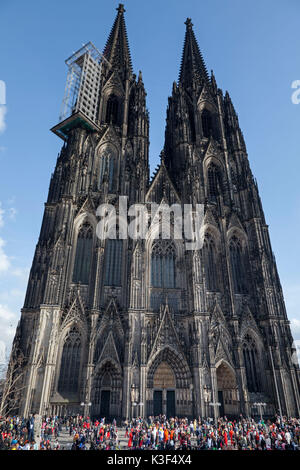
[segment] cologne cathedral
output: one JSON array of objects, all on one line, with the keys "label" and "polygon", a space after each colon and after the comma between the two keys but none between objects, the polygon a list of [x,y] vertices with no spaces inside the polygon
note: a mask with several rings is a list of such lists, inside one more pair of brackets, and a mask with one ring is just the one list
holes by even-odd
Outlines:
[{"label": "cologne cathedral", "polygon": [[[151,178],[149,172],[149,118],[142,72],[134,75],[124,17],[124,6],[120,4],[99,64],[89,52],[78,54],[72,64],[73,71],[90,61],[88,72],[84,74],[85,86],[83,95],[79,91],[71,113],[52,130],[64,140],[51,180],[40,233],[29,278],[26,296],[12,349],[11,362],[17,361],[22,372],[18,380],[20,393],[15,411],[24,417],[30,413],[64,415],[84,414],[89,416],[121,419],[162,414],[181,417],[259,416],[258,403],[262,403],[264,416],[284,415],[299,416],[299,369],[277,269],[257,185],[250,168],[245,144],[236,112],[228,92],[222,93],[213,74],[208,73],[189,18],[185,21],[185,35],[178,81],[173,83],[166,113],[165,141],[159,165]],[[129,204],[203,204],[205,236],[202,249],[186,251],[184,240],[155,238],[101,239],[96,235],[98,205],[108,203],[117,206],[119,196],[126,196]]]}]

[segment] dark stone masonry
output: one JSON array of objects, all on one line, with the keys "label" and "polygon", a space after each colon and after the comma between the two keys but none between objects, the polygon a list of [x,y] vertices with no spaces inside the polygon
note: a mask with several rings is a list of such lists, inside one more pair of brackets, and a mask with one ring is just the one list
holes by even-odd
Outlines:
[{"label": "dark stone masonry", "polygon": [[[11,361],[19,360],[24,374],[19,377],[14,412],[28,417],[29,413],[66,415],[84,412],[89,415],[122,418],[163,414],[189,417],[260,415],[256,402],[265,403],[263,413],[268,416],[279,413],[299,417],[299,370],[277,269],[257,185],[250,168],[245,143],[229,93],[219,89],[213,74],[209,75],[195,37],[191,20],[187,18],[182,60],[178,83],[174,82],[168,102],[164,145],[159,166],[151,180],[149,176],[149,118],[146,106],[146,93],[141,72],[137,76],[133,73],[124,17],[124,7],[120,5],[104,51],[94,129],[82,125],[80,120],[69,130],[52,175],[40,234],[32,264],[24,306],[14,341]],[[118,207],[119,196],[128,196],[128,205],[158,203],[204,205],[205,240],[201,250],[185,250],[185,240],[159,238],[103,240],[96,236],[97,207],[105,202]],[[158,222],[150,231],[160,230]]]}]

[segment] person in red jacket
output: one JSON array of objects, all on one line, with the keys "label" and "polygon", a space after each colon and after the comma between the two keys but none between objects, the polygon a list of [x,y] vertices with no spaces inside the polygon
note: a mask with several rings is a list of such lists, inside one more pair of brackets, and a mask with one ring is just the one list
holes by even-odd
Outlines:
[{"label": "person in red jacket", "polygon": [[224,441],[226,448],[228,444],[228,437],[226,429],[224,432]]},{"label": "person in red jacket", "polygon": [[128,448],[131,448],[132,446],[133,437],[133,433],[132,431],[134,430],[131,430],[130,434],[129,432]]},{"label": "person in red jacket", "polygon": [[233,442],[233,438],[234,432],[231,426],[229,433],[230,439],[230,443],[232,446]]}]

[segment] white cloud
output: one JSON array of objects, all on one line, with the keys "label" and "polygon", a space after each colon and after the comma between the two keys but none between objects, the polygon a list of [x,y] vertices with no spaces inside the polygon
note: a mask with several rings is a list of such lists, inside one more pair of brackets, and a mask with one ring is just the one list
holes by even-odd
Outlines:
[{"label": "white cloud", "polygon": [[6,106],[0,105],[0,133],[3,133],[5,131],[6,127],[5,117],[7,109]]},{"label": "white cloud", "polygon": [[[14,203],[14,199],[13,198],[7,201],[10,206],[8,209],[8,210],[3,209],[2,203],[0,200],[0,228],[4,226],[4,215],[7,211],[9,219],[14,220],[15,220],[15,217],[18,211],[17,210],[12,204]],[[0,153],[1,151],[1,146],[0,148]]]},{"label": "white cloud", "polygon": [[11,220],[15,220],[15,217],[17,213],[17,211],[14,207],[10,207],[9,210],[9,217]]},{"label": "white cloud", "polygon": [[297,278],[296,283],[290,284],[283,282],[283,290],[286,307],[287,311],[288,319],[291,319],[291,322],[294,322],[294,325],[297,331],[295,332],[300,333],[299,329],[297,330],[297,321],[300,321],[300,307],[299,303],[300,295],[300,282]]},{"label": "white cloud", "polygon": [[290,321],[290,323],[291,329],[293,334],[300,334],[300,319],[294,318],[293,317]]},{"label": "white cloud", "polygon": [[[14,258],[6,254],[5,249],[5,240],[0,237],[0,274],[5,275],[6,287],[0,290],[0,354],[3,343],[6,345],[7,350],[10,349],[15,332],[19,316],[20,306],[23,301],[25,293],[25,285],[24,285],[28,278],[29,269],[16,266],[13,266]],[[14,219],[17,212],[13,205],[14,201],[12,198],[9,202],[9,208],[5,212],[0,201],[0,227],[3,227],[4,223],[4,213],[7,213],[9,219]]]},{"label": "white cloud", "polygon": [[9,258],[6,254],[4,250],[5,241],[1,238],[0,239],[0,274],[1,272],[5,272],[9,269],[10,265],[10,262]]},{"label": "white cloud", "polygon": [[298,362],[300,365],[300,340],[295,340],[294,343],[296,347],[296,353],[298,358]]},{"label": "white cloud", "polygon": [[3,303],[12,305],[12,304],[16,305],[21,304],[24,299],[25,295],[25,287],[24,285],[24,289],[20,288],[14,288],[7,290],[0,291],[0,304]]},{"label": "white cloud", "polygon": [[0,340],[0,365],[1,365],[5,364],[6,360],[6,349],[7,351],[6,345],[4,341]]},{"label": "white cloud", "polygon": [[0,81],[0,105],[5,105],[6,103],[6,85],[5,81],[1,80]]},{"label": "white cloud", "polygon": [[14,318],[15,316],[15,314],[11,311],[9,309],[7,305],[4,305],[0,304],[0,321],[5,320],[10,320]]},{"label": "white cloud", "polygon": [[29,268],[16,268],[11,271],[11,274],[23,280],[27,281],[29,274]]},{"label": "white cloud", "polygon": [[17,323],[18,323],[19,315],[16,315],[8,306],[4,304],[0,304],[0,321],[1,325],[0,334],[0,341],[4,342],[8,348],[11,346],[11,343],[15,334]]}]

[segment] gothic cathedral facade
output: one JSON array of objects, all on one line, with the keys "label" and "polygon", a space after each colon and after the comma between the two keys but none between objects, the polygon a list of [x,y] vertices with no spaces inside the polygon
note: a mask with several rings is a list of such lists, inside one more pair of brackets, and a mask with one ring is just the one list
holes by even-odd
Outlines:
[{"label": "gothic cathedral facade", "polygon": [[[164,147],[159,166],[150,180],[149,173],[149,118],[146,106],[146,94],[141,72],[137,76],[133,73],[124,17],[124,7],[120,5],[103,54],[107,61],[102,64],[97,115],[98,129],[93,131],[79,125],[71,129],[58,157],[51,181],[40,233],[31,269],[25,301],[13,345],[12,360],[20,357],[24,374],[20,379],[24,388],[20,396],[18,412],[25,416],[30,413],[68,415],[83,412],[92,416],[124,418],[155,415],[202,417],[222,415],[232,416],[260,414],[253,403],[265,402],[264,413],[269,416],[279,413],[299,417],[299,370],[279,278],[257,185],[250,168],[245,143],[230,96],[218,88],[213,73],[209,75],[195,37],[191,20],[187,18],[182,60],[178,83],[174,82],[168,101]],[[116,205],[120,196],[127,196],[128,206],[135,203],[204,204],[205,237],[201,250],[185,251],[184,241],[155,239],[99,239],[96,235],[97,218],[96,209],[102,202]]]}]

